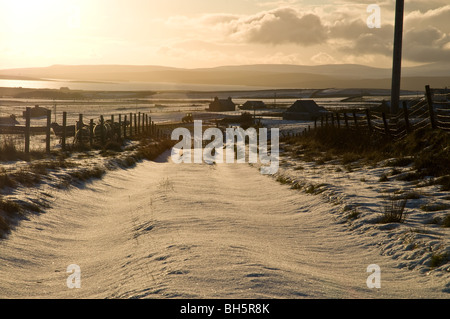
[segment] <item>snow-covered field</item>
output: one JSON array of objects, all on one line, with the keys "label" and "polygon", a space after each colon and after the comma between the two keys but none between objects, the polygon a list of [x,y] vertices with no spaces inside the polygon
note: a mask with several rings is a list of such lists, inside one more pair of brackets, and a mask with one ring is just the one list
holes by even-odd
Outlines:
[{"label": "snow-covered field", "polygon": [[[339,203],[321,195],[310,195],[280,183],[272,176],[261,175],[258,169],[247,164],[174,164],[166,152],[155,162],[141,162],[133,169],[109,171],[102,179],[67,190],[58,190],[45,184],[32,191],[36,194],[45,192],[52,205],[44,214],[31,215],[12,232],[8,239],[0,242],[0,298],[310,298],[449,298],[449,271],[445,270],[426,272],[399,266],[399,260],[388,253],[389,249],[383,242],[389,239],[389,231],[362,226],[352,228],[341,219],[344,200],[365,202],[368,210],[380,199],[365,186],[373,180],[366,174],[367,183],[348,179],[343,172],[340,181],[349,181],[333,195],[342,199]],[[81,288],[68,289],[66,268],[72,264],[79,265],[81,273]],[[374,264],[380,267],[380,288],[369,288],[367,267]],[[331,176],[323,171],[316,171],[314,175],[306,175],[306,169],[302,178],[324,178],[331,183]],[[280,173],[288,173],[289,164],[285,158]],[[395,230],[391,239],[397,241]]]}]

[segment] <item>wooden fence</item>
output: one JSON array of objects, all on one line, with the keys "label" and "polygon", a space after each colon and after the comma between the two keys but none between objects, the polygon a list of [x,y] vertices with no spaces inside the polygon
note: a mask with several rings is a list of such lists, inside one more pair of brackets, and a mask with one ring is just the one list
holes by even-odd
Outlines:
[{"label": "wooden fence", "polygon": [[25,126],[6,126],[0,127],[0,135],[13,135],[23,139],[25,153],[30,153],[30,137],[34,135],[45,135],[45,151],[50,154],[51,148],[51,139],[55,137],[59,138],[61,149],[67,151],[69,145],[75,146],[87,146],[92,147],[96,145],[103,146],[112,140],[130,139],[148,136],[156,138],[164,138],[168,135],[154,123],[149,115],[141,112],[135,113],[112,115],[107,120],[102,114],[96,122],[91,118],[88,124],[83,122],[84,118],[84,114],[79,114],[77,122],[68,126],[67,119],[67,112],[63,112],[62,125],[50,121],[52,114],[51,110],[47,110],[46,121],[46,126],[32,126],[31,108],[27,107],[25,114]]},{"label": "wooden fence", "polygon": [[328,126],[357,130],[363,130],[371,132],[369,133],[381,134],[394,139],[401,139],[413,131],[429,127],[435,129],[440,129],[446,131],[450,131],[450,102],[448,102],[446,93],[444,98],[436,98],[433,100],[432,92],[429,86],[426,86],[426,92],[425,97],[421,99],[414,105],[407,107],[407,103],[403,101],[403,106],[400,112],[394,115],[382,112],[376,112],[370,109],[349,111],[343,110],[333,111],[319,118],[314,121],[314,128]]}]

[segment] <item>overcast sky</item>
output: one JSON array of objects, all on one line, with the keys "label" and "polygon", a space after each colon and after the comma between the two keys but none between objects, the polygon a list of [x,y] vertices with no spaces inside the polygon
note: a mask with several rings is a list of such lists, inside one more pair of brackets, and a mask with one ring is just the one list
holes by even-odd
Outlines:
[{"label": "overcast sky", "polygon": [[[368,1],[284,0],[188,0],[0,0],[0,68],[47,66],[54,64],[113,64],[158,65],[192,68],[228,65],[271,63],[283,63],[307,65],[338,63],[355,63],[381,67],[391,67],[395,0]],[[448,0],[405,0],[404,66],[450,60],[450,4]],[[380,28],[368,28],[367,19],[376,11],[366,11],[370,3],[380,6]]]}]

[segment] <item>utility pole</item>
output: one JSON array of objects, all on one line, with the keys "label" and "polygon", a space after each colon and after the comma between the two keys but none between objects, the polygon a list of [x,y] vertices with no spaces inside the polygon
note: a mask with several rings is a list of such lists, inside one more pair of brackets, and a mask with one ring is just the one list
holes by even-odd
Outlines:
[{"label": "utility pole", "polygon": [[402,49],[403,27],[404,5],[404,0],[396,0],[395,23],[394,37],[393,60],[392,76],[391,97],[391,114],[397,114],[399,110],[400,91],[401,73]]}]

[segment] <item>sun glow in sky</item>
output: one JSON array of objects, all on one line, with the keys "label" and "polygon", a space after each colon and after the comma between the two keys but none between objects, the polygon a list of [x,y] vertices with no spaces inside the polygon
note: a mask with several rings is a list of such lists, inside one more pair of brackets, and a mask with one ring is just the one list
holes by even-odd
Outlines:
[{"label": "sun glow in sky", "polygon": [[[160,65],[191,68],[246,64],[281,63],[310,65],[336,63],[356,63],[390,68],[392,44],[395,0],[372,1],[360,0],[316,1],[298,0],[188,0],[0,0],[0,69],[19,67],[32,67],[59,64],[113,64]],[[405,0],[405,33],[404,55],[405,65],[411,65],[450,60],[450,5],[447,0]],[[373,3],[380,5],[381,28],[368,28],[367,23],[367,6]]]}]

